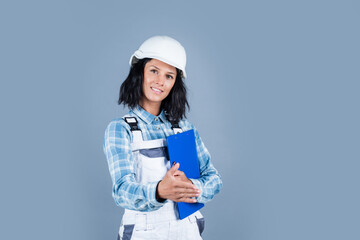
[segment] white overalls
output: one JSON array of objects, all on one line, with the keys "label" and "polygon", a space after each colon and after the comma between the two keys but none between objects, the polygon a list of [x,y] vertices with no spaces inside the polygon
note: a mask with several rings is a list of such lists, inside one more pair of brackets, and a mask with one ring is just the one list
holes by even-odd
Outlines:
[{"label": "white overalls", "polygon": [[[148,212],[144,212],[125,209],[121,224],[119,230],[118,239],[123,240],[153,239],[174,240],[201,240],[201,234],[204,228],[204,219],[200,211],[198,211],[186,218],[181,220],[179,219],[175,202],[168,199],[164,206],[157,210]],[[145,141],[143,139],[141,131],[137,126],[137,119],[126,114],[123,119],[130,125],[133,136],[133,141],[131,145],[137,182],[144,184],[161,180],[170,168],[170,162],[166,157],[166,139],[160,139]],[[174,133],[182,132],[181,128],[173,128]]]}]

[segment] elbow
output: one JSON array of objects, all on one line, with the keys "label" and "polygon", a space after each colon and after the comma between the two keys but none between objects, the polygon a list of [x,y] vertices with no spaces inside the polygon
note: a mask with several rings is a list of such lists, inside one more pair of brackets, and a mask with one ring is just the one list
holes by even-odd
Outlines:
[{"label": "elbow", "polygon": [[127,204],[126,197],[124,194],[124,193],[121,188],[122,184],[123,183],[116,183],[118,184],[114,184],[112,190],[112,196],[114,201],[117,206],[124,208],[128,208]]},{"label": "elbow", "polygon": [[219,174],[219,192],[221,190],[223,186],[223,182]]},{"label": "elbow", "polygon": [[125,208],[125,207],[122,201],[120,200],[118,199],[120,198],[114,197],[113,196],[114,201],[116,205],[116,206],[120,207]]},{"label": "elbow", "polygon": [[220,178],[215,188],[214,195],[217,195],[221,190],[223,186],[223,183],[221,179]]},{"label": "elbow", "polygon": [[120,207],[125,208],[125,203],[124,198],[123,198],[118,190],[119,189],[113,188],[112,196],[114,201],[116,205],[116,206]]},{"label": "elbow", "polygon": [[212,198],[220,192],[223,186],[223,182],[219,174],[218,176],[218,180],[217,178],[216,184],[214,188],[214,193],[212,197]]},{"label": "elbow", "polygon": [[120,185],[116,186],[115,184],[113,188],[112,196],[116,205],[125,209],[139,211],[145,212],[158,209],[157,207],[151,206],[151,204],[144,198],[138,195],[135,199],[134,196],[125,191],[121,189]]},{"label": "elbow", "polygon": [[125,209],[141,211],[141,207],[137,202],[137,200],[132,200],[127,198],[123,192],[119,191],[113,191],[112,196],[114,201],[116,205],[117,206]]}]

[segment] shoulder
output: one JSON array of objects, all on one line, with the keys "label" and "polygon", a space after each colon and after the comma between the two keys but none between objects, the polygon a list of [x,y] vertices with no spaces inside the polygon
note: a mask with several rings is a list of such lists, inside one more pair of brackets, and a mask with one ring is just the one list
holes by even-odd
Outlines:
[{"label": "shoulder", "polygon": [[196,130],[196,129],[193,123],[188,120],[189,119],[183,118],[179,121],[179,126],[184,130],[182,131],[186,131],[189,130],[194,129],[195,132]]},{"label": "shoulder", "polygon": [[116,119],[112,119],[109,123],[106,128],[108,130],[119,130],[120,128],[124,128],[128,127],[125,125],[128,125],[123,118],[114,118]]},{"label": "shoulder", "polygon": [[105,137],[109,137],[111,136],[118,137],[122,137],[126,136],[130,137],[131,136],[131,132],[129,124],[126,122],[124,118],[127,117],[133,117],[132,115],[128,114],[127,114],[122,117],[116,118],[111,120],[108,124],[105,131]]},{"label": "shoulder", "polygon": [[198,140],[202,141],[198,130],[192,122],[185,118],[184,118],[179,121],[179,125],[182,129],[183,131],[187,131],[192,129],[194,130],[195,138]]}]

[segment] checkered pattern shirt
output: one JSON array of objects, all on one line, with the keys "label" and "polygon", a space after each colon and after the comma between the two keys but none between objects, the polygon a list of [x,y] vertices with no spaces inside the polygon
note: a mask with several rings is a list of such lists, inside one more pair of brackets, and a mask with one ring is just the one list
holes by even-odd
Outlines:
[{"label": "checkered pattern shirt", "polygon": [[[113,185],[112,190],[112,195],[117,205],[127,209],[142,211],[151,211],[156,210],[163,206],[167,201],[159,203],[156,199],[156,187],[158,182],[154,182],[145,184],[138,183],[135,179],[134,162],[131,148],[132,134],[129,126],[123,118],[118,118],[111,121],[108,125],[105,132],[103,147],[104,152],[106,156]],[[198,154],[200,173],[200,179],[190,179],[197,188],[201,190],[201,195],[196,199],[200,203],[205,203],[212,199],[222,188],[222,182],[221,177],[210,161],[210,155],[193,124],[186,119],[181,119],[179,125],[183,131],[194,129]],[[139,106],[129,111],[130,116],[136,117],[139,127],[142,131],[144,141],[164,138],[174,134],[170,123],[167,119],[163,111],[157,116],[152,115]]]}]

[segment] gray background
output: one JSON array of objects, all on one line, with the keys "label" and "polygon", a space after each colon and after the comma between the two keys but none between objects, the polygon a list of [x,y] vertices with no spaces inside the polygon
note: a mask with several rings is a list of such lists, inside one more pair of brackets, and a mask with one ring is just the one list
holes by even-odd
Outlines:
[{"label": "gray background", "polygon": [[1,42],[0,46],[1,162],[0,174],[1,194],[0,214],[1,224],[0,239],[115,239],[122,213],[121,208],[115,206],[111,196],[111,181],[102,147],[104,129],[111,119],[121,116],[128,111],[116,104],[120,84],[128,74],[128,58],[146,38],[159,34],[169,35],[180,41],[186,49],[188,58],[186,83],[188,87],[191,110],[188,117],[195,124],[212,155],[214,165],[222,175],[224,186],[221,193],[202,210],[206,220],[205,239],[275,240],[332,239],[360,239],[359,148],[359,76],[360,50],[359,17],[360,1],[318,1],[78,1],[36,1],[0,1]]}]

